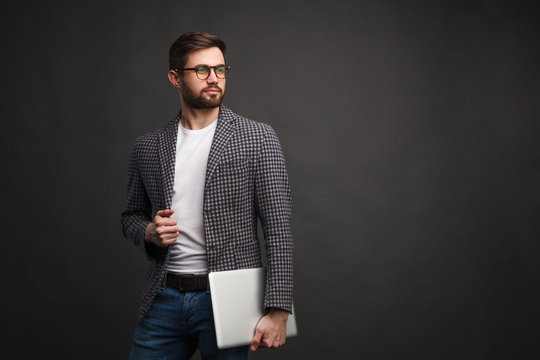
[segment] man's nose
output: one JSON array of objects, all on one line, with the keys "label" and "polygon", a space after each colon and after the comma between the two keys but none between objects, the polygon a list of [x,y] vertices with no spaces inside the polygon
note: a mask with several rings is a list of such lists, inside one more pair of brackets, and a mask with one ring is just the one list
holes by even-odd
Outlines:
[{"label": "man's nose", "polygon": [[217,76],[215,72],[215,68],[210,68],[210,73],[207,79],[206,79],[208,83],[217,83],[218,81],[218,80]]}]

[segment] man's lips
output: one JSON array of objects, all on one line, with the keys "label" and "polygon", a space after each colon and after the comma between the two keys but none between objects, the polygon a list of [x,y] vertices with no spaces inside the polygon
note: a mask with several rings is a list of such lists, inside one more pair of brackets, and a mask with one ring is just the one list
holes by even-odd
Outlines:
[{"label": "man's lips", "polygon": [[213,94],[217,94],[221,93],[221,90],[217,88],[210,88],[203,90],[205,93]]}]

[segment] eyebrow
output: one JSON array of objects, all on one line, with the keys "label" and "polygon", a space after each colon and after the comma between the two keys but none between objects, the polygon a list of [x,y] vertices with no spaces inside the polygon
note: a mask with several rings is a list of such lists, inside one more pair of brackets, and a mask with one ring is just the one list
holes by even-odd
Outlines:
[{"label": "eyebrow", "polygon": [[225,66],[225,64],[210,65],[206,64],[196,64],[198,65],[194,65],[193,67],[204,66],[210,67],[210,66],[214,67],[215,66]]}]

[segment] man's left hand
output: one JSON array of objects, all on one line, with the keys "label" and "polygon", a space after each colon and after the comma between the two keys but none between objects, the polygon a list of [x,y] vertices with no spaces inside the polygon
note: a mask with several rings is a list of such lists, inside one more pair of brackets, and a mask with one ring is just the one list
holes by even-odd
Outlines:
[{"label": "man's left hand", "polygon": [[286,337],[286,325],[289,313],[287,311],[279,309],[271,309],[268,313],[260,319],[257,325],[254,336],[251,342],[251,351],[255,351],[259,347],[271,348],[276,349],[285,343]]}]

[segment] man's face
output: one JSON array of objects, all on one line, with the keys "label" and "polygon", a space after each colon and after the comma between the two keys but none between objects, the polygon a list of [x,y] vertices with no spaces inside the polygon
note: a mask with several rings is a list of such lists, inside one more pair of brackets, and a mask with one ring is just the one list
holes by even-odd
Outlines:
[{"label": "man's face", "polygon": [[[217,107],[222,103],[225,92],[226,79],[222,79],[217,77],[213,68],[210,73],[207,79],[203,80],[199,79],[193,70],[185,70],[180,75],[181,89],[181,96],[185,103],[196,109],[209,109]],[[225,59],[220,49],[216,47],[198,50],[189,53],[185,68],[193,68],[199,65],[205,65],[212,66],[225,64]]]}]

